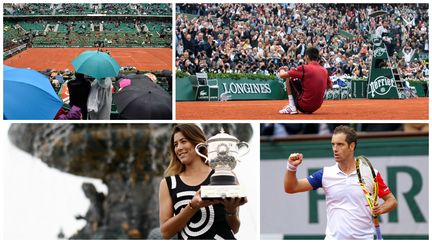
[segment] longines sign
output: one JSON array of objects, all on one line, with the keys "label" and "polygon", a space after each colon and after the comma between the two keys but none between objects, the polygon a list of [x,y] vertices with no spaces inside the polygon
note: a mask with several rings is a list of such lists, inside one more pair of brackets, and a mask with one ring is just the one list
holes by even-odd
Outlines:
[{"label": "longines sign", "polygon": [[221,84],[223,85],[223,92],[227,92],[230,94],[270,94],[272,91],[269,83],[237,83],[233,82],[227,83],[229,82]]}]

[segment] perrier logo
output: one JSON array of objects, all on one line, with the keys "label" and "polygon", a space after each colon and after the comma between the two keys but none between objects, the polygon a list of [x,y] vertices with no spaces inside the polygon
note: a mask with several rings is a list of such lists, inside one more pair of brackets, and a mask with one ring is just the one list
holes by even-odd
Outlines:
[{"label": "perrier logo", "polygon": [[380,96],[386,95],[390,90],[392,87],[396,87],[395,82],[395,80],[384,76],[379,76],[373,81],[369,83],[371,93],[372,97],[375,97],[375,93],[376,94]]}]

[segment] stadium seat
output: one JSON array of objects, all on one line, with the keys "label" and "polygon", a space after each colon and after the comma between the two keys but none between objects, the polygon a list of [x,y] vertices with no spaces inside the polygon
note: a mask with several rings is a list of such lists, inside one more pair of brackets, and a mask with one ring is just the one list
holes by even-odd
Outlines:
[{"label": "stadium seat", "polygon": [[208,79],[208,77],[207,73],[196,73],[196,75],[192,77],[192,87],[196,88],[195,97],[196,101],[199,97],[198,95],[201,87],[203,87],[207,89],[208,102],[209,101],[210,101],[212,97],[212,90],[216,90],[216,97],[218,101],[219,99],[219,91],[218,80],[216,79]]}]

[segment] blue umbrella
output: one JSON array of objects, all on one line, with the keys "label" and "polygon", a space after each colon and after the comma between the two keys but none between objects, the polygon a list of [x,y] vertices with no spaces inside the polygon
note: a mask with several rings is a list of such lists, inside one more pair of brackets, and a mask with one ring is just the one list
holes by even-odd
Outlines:
[{"label": "blue umbrella", "polygon": [[5,65],[4,66],[4,71],[7,71],[13,69],[15,68]]},{"label": "blue umbrella", "polygon": [[76,72],[85,74],[95,78],[99,78],[112,77],[117,76],[120,69],[120,66],[115,59],[114,60],[111,56],[104,52],[96,51],[85,51],[71,61],[74,67]]},{"label": "blue umbrella", "polygon": [[54,90],[48,78],[40,73],[31,69],[13,68],[4,65],[3,71],[4,87],[3,113],[4,119],[21,120],[52,120],[55,116],[63,104]]}]

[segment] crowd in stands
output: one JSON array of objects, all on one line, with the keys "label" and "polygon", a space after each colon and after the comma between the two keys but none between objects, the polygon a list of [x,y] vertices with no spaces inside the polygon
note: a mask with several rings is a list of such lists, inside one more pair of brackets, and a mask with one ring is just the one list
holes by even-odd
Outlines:
[{"label": "crowd in stands", "polygon": [[167,15],[171,16],[172,14],[172,10],[171,5],[167,4],[136,4],[136,8],[139,14],[144,15]]},{"label": "crowd in stands", "polygon": [[136,8],[133,8],[128,5],[130,4],[124,4],[126,3],[120,4],[121,3],[116,4],[104,3],[102,4],[102,8],[100,11],[101,13],[109,15],[113,15],[117,14],[122,15],[130,15],[135,14],[137,13]]},{"label": "crowd in stands", "polygon": [[46,3],[42,4],[36,3],[6,3],[4,6],[4,15],[12,15],[16,16],[25,15],[80,15],[95,14],[118,15],[146,15],[171,16],[172,13],[171,4],[154,3],[150,4],[142,3]]},{"label": "crowd in stands", "polygon": [[53,9],[49,3],[37,4],[39,3],[29,3],[27,4],[5,4],[3,10],[4,8],[4,15],[51,15],[53,11]]},{"label": "crowd in stands", "polygon": [[4,51],[6,51],[13,48],[30,42],[31,38],[32,37],[28,34],[27,34],[25,30],[21,28],[17,28],[14,24],[6,21],[4,21],[3,30],[3,45]]},{"label": "crowd in stands", "polygon": [[91,4],[85,3],[68,3],[66,4],[59,4],[55,7],[53,7],[55,10],[55,14],[58,15],[78,15],[89,14],[94,13],[94,8]]},{"label": "crowd in stands", "polygon": [[[372,56],[372,46],[369,37],[385,25],[388,52],[392,59],[393,68],[397,67],[402,78],[427,80],[429,76],[428,61],[428,4],[283,4],[273,3],[255,4],[225,4],[209,3],[205,4],[178,4],[176,22],[176,68],[193,74],[197,72],[242,73],[275,74],[280,66],[296,67],[303,62],[306,47],[313,46],[320,48],[321,63],[333,76],[337,73],[345,77],[363,78],[367,77]],[[369,14],[379,10],[386,11],[388,14],[370,18]]]},{"label": "crowd in stands", "polygon": [[44,47],[48,46],[59,47],[71,46],[88,47],[96,46],[93,43],[102,42],[105,46],[116,47],[170,47],[172,40],[170,19],[147,19],[147,17],[137,18],[128,18],[124,19],[120,18],[104,17],[78,20],[74,18],[68,19],[63,18],[60,20],[55,17],[51,18],[34,18],[26,20],[5,19],[3,28],[4,36],[4,48],[7,50],[24,43],[30,43],[35,47]]},{"label": "crowd in stands", "polygon": [[130,22],[118,21],[103,21],[103,25],[104,30],[108,31],[127,32],[135,32],[137,31],[135,25],[135,23],[131,21]]}]

